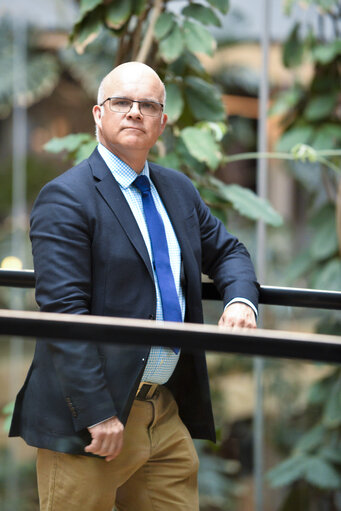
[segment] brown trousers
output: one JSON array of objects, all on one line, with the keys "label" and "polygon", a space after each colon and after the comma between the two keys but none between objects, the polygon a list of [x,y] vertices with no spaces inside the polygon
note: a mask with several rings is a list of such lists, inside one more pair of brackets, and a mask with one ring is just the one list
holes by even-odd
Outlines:
[{"label": "brown trousers", "polygon": [[119,456],[110,462],[100,458],[66,454],[38,448],[37,465],[38,487],[41,511],[112,511],[115,504],[117,511],[199,511],[197,482],[198,458],[191,438],[187,429],[179,417],[176,403],[170,392],[164,387],[160,387],[160,391],[153,399],[146,401],[135,400],[124,431],[124,446]]}]

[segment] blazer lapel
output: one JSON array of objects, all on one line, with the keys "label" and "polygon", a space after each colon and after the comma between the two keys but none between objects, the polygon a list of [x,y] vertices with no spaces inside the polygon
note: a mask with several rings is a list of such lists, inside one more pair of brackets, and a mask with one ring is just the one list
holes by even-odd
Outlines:
[{"label": "blazer lapel", "polygon": [[143,260],[149,272],[152,279],[154,279],[149,255],[141,233],[134,216],[125,198],[120,189],[119,185],[96,149],[89,158],[89,163],[96,181],[96,187],[102,197],[106,202],[113,213],[126,233],[131,242]]}]

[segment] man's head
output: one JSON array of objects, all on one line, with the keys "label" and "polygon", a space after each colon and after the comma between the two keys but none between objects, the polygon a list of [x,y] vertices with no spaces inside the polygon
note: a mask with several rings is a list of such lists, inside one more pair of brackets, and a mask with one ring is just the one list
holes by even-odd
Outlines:
[{"label": "man's head", "polygon": [[[139,166],[141,161],[145,160],[149,151],[163,131],[167,121],[167,116],[163,112],[163,106],[165,99],[165,90],[164,85],[156,73],[147,65],[137,62],[129,62],[121,65],[112,70],[101,82],[98,93],[98,104],[94,106],[93,111],[99,141],[112,152],[132,166],[135,159]],[[107,98],[119,98],[132,101],[134,102],[113,100]]]}]

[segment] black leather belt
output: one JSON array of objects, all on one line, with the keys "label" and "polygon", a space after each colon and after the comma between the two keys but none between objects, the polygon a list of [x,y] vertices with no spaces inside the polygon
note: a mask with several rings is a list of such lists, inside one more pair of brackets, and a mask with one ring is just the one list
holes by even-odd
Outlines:
[{"label": "black leather belt", "polygon": [[156,395],[158,390],[159,384],[152,384],[144,382],[140,382],[138,389],[136,393],[135,399],[142,401],[146,400],[151,399]]}]

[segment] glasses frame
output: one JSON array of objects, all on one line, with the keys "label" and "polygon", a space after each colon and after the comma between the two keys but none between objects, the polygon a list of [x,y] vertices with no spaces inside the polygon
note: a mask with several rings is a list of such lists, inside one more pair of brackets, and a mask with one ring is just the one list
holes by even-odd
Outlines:
[{"label": "glasses frame", "polygon": [[159,105],[161,108],[161,113],[163,112],[164,104],[161,103],[153,100],[133,100],[129,98],[125,97],[121,97],[113,96],[105,99],[99,106],[103,106],[106,102],[113,99],[117,99],[126,100],[131,102],[131,105],[129,109],[125,112],[120,112],[112,110],[109,105],[109,110],[116,113],[121,113],[126,114],[130,112],[134,102],[139,104],[139,110],[140,114],[144,116],[144,115],[152,117],[158,117],[148,114],[143,114],[141,111],[141,103],[151,103]]}]

